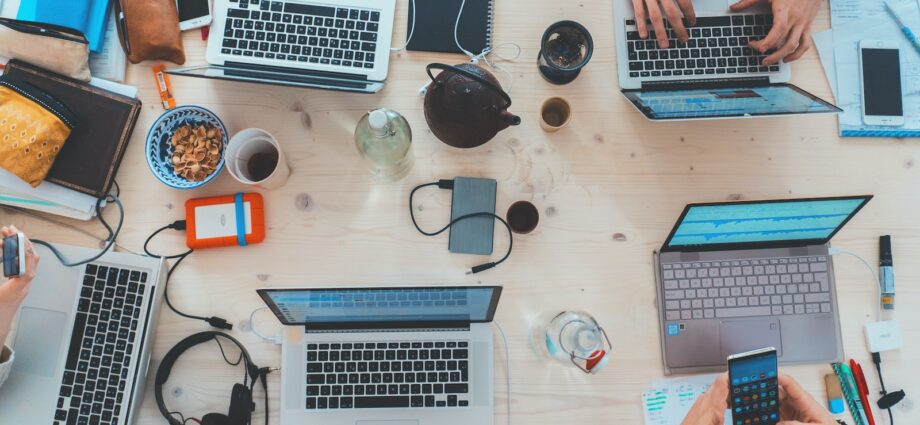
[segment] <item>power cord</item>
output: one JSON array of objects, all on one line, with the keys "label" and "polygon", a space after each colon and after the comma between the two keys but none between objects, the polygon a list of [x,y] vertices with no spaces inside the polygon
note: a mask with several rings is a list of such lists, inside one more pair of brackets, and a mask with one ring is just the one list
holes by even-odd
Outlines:
[{"label": "power cord", "polygon": [[900,390],[889,393],[886,390],[881,370],[881,358],[880,353],[872,353],[873,362],[877,371],[881,388],[880,394],[881,398],[876,402],[879,408],[888,411],[890,421],[890,425],[894,425],[893,414],[891,408],[902,400],[906,395],[904,391]]},{"label": "power cord", "polygon": [[[98,200],[95,207],[96,217],[106,230],[108,235],[105,240],[105,246],[98,254],[90,258],[76,262],[71,262],[55,247],[51,244],[45,241],[37,239],[31,239],[32,243],[47,247],[58,259],[65,267],[75,267],[87,264],[97,260],[110,251],[113,246],[122,228],[125,215],[123,206],[117,194],[110,194],[105,197]],[[119,213],[119,218],[114,231],[104,218],[102,214],[102,202],[109,202],[113,203],[117,206]]]},{"label": "power cord", "polygon": [[881,303],[882,291],[879,279],[875,271],[869,263],[862,257],[852,252],[832,247],[828,250],[829,255],[833,256],[842,254],[851,256],[859,260],[868,270],[872,277],[876,287],[878,295],[878,300],[875,304],[875,309],[876,321],[882,320]]},{"label": "power cord", "polygon": [[187,224],[185,220],[178,220],[169,225],[162,227],[158,229],[148,237],[144,244],[144,251],[148,256],[165,259],[176,259],[175,263],[169,268],[164,288],[164,299],[168,307],[179,316],[191,319],[205,321],[212,327],[225,330],[232,330],[232,324],[228,323],[226,319],[214,316],[206,317],[189,314],[181,311],[174,307],[170,300],[168,293],[169,282],[172,275],[175,270],[194,250],[190,249],[184,253],[172,255],[159,255],[152,252],[147,248],[153,238],[164,230],[171,229],[182,231],[186,229]]},{"label": "power cord", "polygon": [[507,421],[508,425],[512,424],[511,407],[512,403],[511,398],[511,380],[510,357],[510,351],[507,337],[500,324],[497,320],[493,320],[493,323],[499,331],[500,334],[503,340],[505,359],[507,403]]},{"label": "power cord", "polygon": [[509,243],[507,251],[504,256],[497,261],[487,263],[472,267],[468,274],[475,274],[495,267],[507,260],[511,253],[513,245],[513,233],[509,224],[501,217],[493,213],[482,212],[467,214],[456,218],[451,221],[444,227],[434,232],[427,232],[421,229],[415,218],[413,201],[415,193],[420,189],[431,186],[438,186],[438,188],[452,190],[455,181],[447,179],[443,179],[436,182],[428,183],[417,186],[410,191],[409,202],[409,210],[411,219],[418,232],[426,236],[437,236],[451,228],[455,224],[460,221],[477,217],[491,217],[499,221],[506,227],[509,237]]},{"label": "power cord", "polygon": [[251,312],[249,319],[249,324],[252,331],[255,335],[266,341],[274,343],[278,345],[282,345],[282,336],[278,335],[271,337],[266,336],[257,330],[254,321],[254,317],[257,312],[264,310],[271,310],[267,307],[262,307],[256,309]]}]

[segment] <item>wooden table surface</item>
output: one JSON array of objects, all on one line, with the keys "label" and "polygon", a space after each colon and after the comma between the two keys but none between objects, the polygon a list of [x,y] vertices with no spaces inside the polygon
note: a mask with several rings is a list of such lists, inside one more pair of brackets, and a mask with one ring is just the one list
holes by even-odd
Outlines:
[{"label": "wooden table surface", "polygon": [[[188,312],[226,317],[259,365],[279,365],[280,347],[255,337],[248,322],[250,312],[262,305],[255,288],[353,285],[500,284],[506,287],[496,315],[510,339],[513,418],[518,424],[642,424],[641,393],[663,376],[651,254],[661,244],[687,202],[866,194],[877,196],[834,240],[834,245],[858,253],[875,265],[879,234],[892,234],[898,286],[898,311],[906,343],[900,351],[883,354],[888,389],[904,388],[909,396],[920,394],[915,365],[920,359],[920,266],[911,261],[920,254],[920,230],[915,224],[920,206],[920,160],[914,140],[838,138],[835,116],[666,123],[649,123],[618,93],[612,3],[608,0],[552,1],[497,1],[495,43],[519,43],[524,53],[515,62],[500,62],[513,73],[512,110],[523,118],[522,125],[502,132],[488,144],[472,150],[453,149],[438,141],[427,128],[418,91],[427,80],[424,67],[429,62],[462,63],[464,56],[406,52],[392,54],[387,86],[380,94],[366,95],[172,77],[178,104],[197,104],[217,112],[232,133],[252,126],[268,130],[281,142],[293,173],[281,189],[266,191],[267,239],[260,245],[197,251],[178,268],[169,289],[174,303]],[[428,238],[415,232],[406,207],[409,189],[418,184],[456,176],[488,177],[498,180],[498,212],[519,200],[533,201],[542,215],[536,232],[516,238],[511,259],[496,269],[472,277],[464,274],[483,257],[448,254],[447,236]],[[127,219],[118,241],[121,249],[140,251],[145,238],[157,228],[183,217],[186,199],[248,190],[225,173],[202,189],[187,192],[170,189],[155,179],[144,162],[144,140],[149,127],[162,111],[149,63],[129,66],[127,82],[138,87],[144,107],[118,176]],[[597,376],[537,359],[529,341],[529,327],[536,315],[576,308],[592,313],[606,329],[614,345],[610,366]],[[414,130],[415,166],[405,180],[390,184],[373,183],[354,146],[353,131],[362,114],[382,106],[402,112]],[[227,409],[230,388],[241,376],[239,369],[224,364],[216,347],[200,347],[180,359],[166,388],[168,406],[193,416]],[[875,288],[867,270],[852,257],[835,260],[845,354],[863,363],[872,394],[879,389],[861,327],[874,316]],[[539,39],[547,25],[564,18],[579,21],[591,31],[595,41],[594,58],[574,83],[559,87],[543,81],[536,68]],[[36,238],[92,246],[97,243],[81,231],[0,209],[4,222],[13,222]],[[185,336],[209,327],[166,311],[161,314],[151,372],[168,349]],[[575,117],[570,126],[554,134],[543,133],[538,122],[538,105],[548,96],[562,96],[571,103]],[[793,82],[825,99],[833,99],[816,54],[813,49],[794,65]],[[432,189],[417,196],[420,223],[429,229],[443,225],[449,217],[449,195]],[[824,402],[823,375],[832,371],[828,365],[782,367]],[[496,341],[496,424],[506,424],[505,368],[500,340]],[[195,30],[184,38],[188,64],[204,64],[205,44]],[[162,423],[150,384],[139,424]],[[920,423],[920,410],[908,400],[894,411],[899,424]],[[160,252],[183,250],[183,235],[166,233],[153,245]],[[256,327],[270,336],[279,333],[279,322],[264,310],[256,315]],[[399,0],[394,39],[404,40],[408,2]],[[97,222],[62,221],[101,236]],[[271,405],[278,406],[279,374],[270,379]],[[815,29],[829,27],[827,4],[820,10]],[[507,247],[503,230],[496,230],[497,256]],[[254,423],[262,423],[262,392],[258,390]],[[272,408],[272,422],[277,424],[278,410]]]}]

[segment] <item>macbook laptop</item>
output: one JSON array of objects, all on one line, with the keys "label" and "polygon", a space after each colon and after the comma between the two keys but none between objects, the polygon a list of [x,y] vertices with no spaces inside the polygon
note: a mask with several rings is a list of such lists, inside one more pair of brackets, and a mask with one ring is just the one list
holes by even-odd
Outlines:
[{"label": "macbook laptop", "polygon": [[[108,253],[88,265],[69,268],[63,266],[46,247],[35,246],[42,258],[29,292],[18,314],[12,341],[16,360],[8,380],[0,390],[0,409],[4,424],[71,424],[100,423],[120,425],[134,423],[141,407],[155,329],[166,276],[165,264],[162,260],[122,253]],[[95,256],[99,250],[56,245],[66,258],[73,260]]]},{"label": "macbook laptop", "polygon": [[759,6],[737,14],[728,12],[733,0],[694,0],[693,5],[697,15],[697,24],[687,29],[690,35],[688,43],[678,43],[672,27],[666,22],[670,48],[660,49],[650,23],[650,37],[644,40],[640,38],[631,0],[614,0],[618,74],[622,93],[647,119],[656,121],[673,120],[710,119],[841,112],[839,108],[789,83],[791,72],[790,65],[782,62],[765,67],[762,62],[767,55],[748,48],[748,42],[763,38],[773,25],[769,7]]},{"label": "macbook laptop", "polygon": [[168,70],[168,74],[259,83],[371,93],[381,90],[387,77],[396,0],[273,0],[214,0],[213,19],[206,53],[207,65]]},{"label": "macbook laptop", "polygon": [[490,326],[502,291],[502,287],[426,287],[287,289],[261,289],[257,292],[282,323],[289,326],[284,332],[282,352],[281,424],[286,425],[313,423],[328,425],[487,425],[493,423],[493,338]]},{"label": "macbook laptop", "polygon": [[871,196],[696,204],[687,205],[657,256],[655,264],[665,373],[683,373],[724,369],[726,356],[768,346],[776,347],[779,361],[786,364],[840,361],[843,357],[833,265],[828,251],[831,238],[870,200]]}]

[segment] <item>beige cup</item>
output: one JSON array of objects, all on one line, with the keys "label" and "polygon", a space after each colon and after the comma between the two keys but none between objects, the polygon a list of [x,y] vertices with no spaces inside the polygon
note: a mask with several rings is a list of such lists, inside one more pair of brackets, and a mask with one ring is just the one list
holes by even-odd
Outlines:
[{"label": "beige cup", "polygon": [[545,100],[542,104],[540,111],[540,124],[544,131],[549,132],[553,132],[557,131],[565,126],[570,122],[572,114],[570,105],[566,100],[560,97],[552,97]]},{"label": "beige cup", "polygon": [[286,182],[290,174],[290,170],[280,146],[276,139],[269,133],[263,130],[255,128],[250,128],[241,131],[234,135],[229,142],[226,152],[226,163],[229,173],[237,180],[242,183],[259,187],[265,189],[273,189],[283,186]]}]

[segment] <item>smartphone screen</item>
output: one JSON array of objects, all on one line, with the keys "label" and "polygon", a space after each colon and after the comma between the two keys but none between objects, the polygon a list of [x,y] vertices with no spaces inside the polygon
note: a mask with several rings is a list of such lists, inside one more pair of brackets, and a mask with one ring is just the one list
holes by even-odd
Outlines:
[{"label": "smartphone screen", "polygon": [[12,277],[19,276],[21,272],[20,267],[20,249],[18,236],[14,235],[3,239],[3,248],[2,252],[3,266],[3,273],[5,277]]},{"label": "smartphone screen", "polygon": [[901,78],[899,54],[899,49],[875,48],[861,48],[861,55],[863,78],[864,114],[871,116],[903,116]]},{"label": "smartphone screen", "polygon": [[773,425],[779,422],[779,414],[777,354],[775,349],[769,348],[741,354],[730,357],[728,363],[730,387],[730,396],[732,416],[732,425]]},{"label": "smartphone screen", "polygon": [[191,20],[209,15],[209,9],[208,0],[177,0],[178,14],[180,22]]}]

